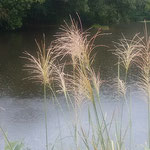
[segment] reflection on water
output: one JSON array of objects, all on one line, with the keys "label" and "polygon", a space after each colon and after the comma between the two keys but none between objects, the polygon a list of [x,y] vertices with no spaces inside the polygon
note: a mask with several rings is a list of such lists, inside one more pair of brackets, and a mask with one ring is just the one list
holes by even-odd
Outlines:
[{"label": "reflection on water", "polygon": [[[44,149],[45,141],[45,135],[43,105],[42,92],[41,87],[34,84],[26,80],[22,80],[28,75],[23,70],[23,66],[25,62],[21,57],[23,56],[23,52],[27,51],[33,54],[36,52],[36,48],[35,39],[40,40],[42,39],[42,34],[45,33],[47,39],[47,45],[49,45],[50,41],[55,37],[51,36],[56,33],[57,29],[54,28],[50,29],[40,29],[30,30],[8,33],[0,33],[0,101],[0,107],[2,107],[6,110],[0,110],[0,124],[7,132],[11,140],[21,139],[26,145],[35,150],[40,150]],[[109,80],[111,81],[117,74],[117,66],[115,65],[117,61],[116,57],[109,51],[113,49],[113,45],[112,41],[117,41],[123,36],[120,34],[124,34],[128,38],[132,38],[135,33],[141,32],[141,36],[143,33],[143,24],[139,24],[121,25],[111,27],[109,33],[113,34],[101,36],[96,42],[101,45],[107,45],[107,47],[101,47],[96,49],[96,54],[94,66],[96,70],[100,69],[102,79]],[[64,114],[50,101],[48,105],[48,117],[49,139],[50,143],[57,143],[57,137],[60,137],[60,132],[64,138],[63,140],[68,148],[71,148],[71,138],[66,138],[71,136],[66,120],[72,120],[73,123],[73,114],[68,113],[65,105],[63,105]],[[144,96],[138,92],[133,90],[131,95],[133,102],[133,131],[134,139],[136,144],[143,144],[146,140],[147,133],[146,132],[147,124],[146,120],[147,120],[146,104],[144,101]],[[120,106],[120,103],[114,100],[111,89],[109,85],[103,87],[102,100],[103,98],[103,108],[106,113],[107,111],[107,116],[110,116],[115,108]],[[83,124],[86,127],[88,123],[86,113],[87,115],[87,105],[86,103],[81,114]],[[59,97],[60,103],[64,104],[63,97]],[[127,116],[127,109],[125,108],[124,115]],[[134,66],[132,72],[135,73],[136,69]],[[59,130],[59,126],[61,126],[62,131]],[[108,99],[112,100],[114,102],[105,100]],[[0,149],[4,146],[0,144]],[[130,77],[134,79],[135,75]],[[123,122],[127,122],[126,118]],[[69,127],[73,126],[69,123]],[[2,136],[0,133],[0,140]]]}]

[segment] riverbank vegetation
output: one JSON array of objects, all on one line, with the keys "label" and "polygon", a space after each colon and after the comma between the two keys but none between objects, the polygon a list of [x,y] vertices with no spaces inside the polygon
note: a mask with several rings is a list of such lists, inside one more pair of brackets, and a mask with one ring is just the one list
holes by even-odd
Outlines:
[{"label": "riverbank vegetation", "polygon": [[35,24],[49,24],[53,25],[60,24],[61,21],[65,19],[65,20],[69,18],[69,14],[73,16],[75,16],[76,12],[78,12],[79,13],[83,23],[88,26],[91,25],[95,24],[106,25],[119,23],[123,22],[138,21],[143,21],[144,19],[149,20],[150,18],[150,4],[149,0],[143,0],[145,1],[137,0],[20,0],[2,0],[4,1],[0,1],[0,29],[3,30],[14,30],[23,26],[30,24],[34,25]]}]

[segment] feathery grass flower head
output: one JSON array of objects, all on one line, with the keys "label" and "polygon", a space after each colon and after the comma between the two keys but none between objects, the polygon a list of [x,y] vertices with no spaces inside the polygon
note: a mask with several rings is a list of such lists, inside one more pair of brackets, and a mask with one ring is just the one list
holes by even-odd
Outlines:
[{"label": "feathery grass flower head", "polygon": [[136,63],[138,67],[140,70],[140,75],[139,79],[138,86],[142,89],[148,94],[150,93],[150,38],[148,39],[147,40],[145,44],[143,41],[143,51],[142,49],[141,54],[139,58],[138,58]]},{"label": "feathery grass flower head", "polygon": [[126,70],[126,72],[127,72],[130,66],[134,61],[135,63],[135,58],[140,55],[140,52],[142,49],[143,48],[141,44],[142,40],[143,39],[139,37],[137,33],[132,39],[133,40],[130,40],[126,39],[123,35],[123,39],[122,40],[121,38],[119,43],[115,43],[115,48],[116,48],[114,52],[115,56],[116,54],[125,68]]},{"label": "feathery grass flower head", "polygon": [[116,90],[117,88],[117,95],[119,96],[123,96],[125,99],[127,89],[126,84],[124,81],[118,78],[115,78],[113,82],[114,82],[113,86]]},{"label": "feathery grass flower head", "polygon": [[98,31],[93,37],[88,40],[89,34],[90,33],[85,32],[84,33],[82,29],[82,25],[79,17],[80,25],[81,27],[79,28],[77,23],[70,17],[71,19],[71,23],[70,27],[65,21],[65,25],[60,27],[61,32],[59,32],[55,35],[57,39],[54,41],[55,45],[55,49],[56,53],[57,53],[63,57],[70,55],[73,63],[73,65],[75,65],[79,63],[85,64],[88,66],[90,65],[90,61],[92,62],[90,58],[91,53],[94,48],[95,48],[94,43],[96,37],[100,35],[100,30],[98,30]]},{"label": "feathery grass flower head", "polygon": [[63,92],[65,96],[66,98],[67,96],[67,94],[70,90],[71,92],[72,86],[70,82],[72,78],[72,76],[68,74],[66,74],[64,70],[66,65],[65,63],[61,65],[60,65],[55,68],[55,81],[58,86],[60,89],[56,91],[59,92],[57,93]]},{"label": "feathery grass flower head", "polygon": [[100,76],[100,72],[97,73],[97,74],[93,71],[95,70],[91,70],[90,73],[91,78],[93,86],[93,87],[95,90],[97,95],[99,96],[100,95],[99,91],[100,93],[100,88],[102,85],[104,81],[101,80]]},{"label": "feathery grass flower head", "polygon": [[28,52],[24,52],[24,53],[26,56],[22,58],[28,59],[26,60],[30,61],[24,66],[27,71],[29,72],[30,76],[27,78],[34,81],[34,82],[38,82],[42,84],[51,84],[53,80],[53,74],[55,66],[54,64],[55,58],[53,51],[53,47],[52,46],[48,49],[46,49],[45,42],[45,37],[41,47],[36,41],[38,48],[37,56],[35,57],[29,53]]},{"label": "feathery grass flower head", "polygon": [[[76,94],[75,95],[75,96],[79,97],[78,96],[83,100],[83,99],[87,99],[93,101],[94,97],[93,89],[92,86],[91,79],[88,74],[88,73],[85,72],[80,68],[79,67],[76,69],[75,76],[72,80],[73,89],[72,89],[74,93],[74,90]],[[78,99],[80,98],[76,98]]]},{"label": "feathery grass flower head", "polygon": [[80,104],[83,102],[81,101],[87,100],[94,101],[95,96],[94,91],[99,97],[99,94],[100,88],[103,82],[100,78],[99,73],[96,75],[96,73],[92,70],[81,70],[83,69],[79,67],[77,68],[76,69],[75,75],[72,79],[72,83],[73,87],[72,89],[74,97],[76,102]]},{"label": "feathery grass flower head", "polygon": [[143,90],[147,95],[147,97],[150,93],[150,76],[145,75],[147,74],[141,73],[141,77],[139,77],[139,82],[137,83],[139,88]]}]

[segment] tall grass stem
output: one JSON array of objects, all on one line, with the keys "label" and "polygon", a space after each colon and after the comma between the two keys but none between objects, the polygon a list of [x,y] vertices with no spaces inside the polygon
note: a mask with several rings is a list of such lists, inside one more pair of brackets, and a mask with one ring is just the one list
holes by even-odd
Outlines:
[{"label": "tall grass stem", "polygon": [[47,120],[47,95],[46,88],[46,84],[44,83],[43,87],[44,85],[43,89],[44,87],[44,107],[45,121],[45,129],[46,143],[46,150],[48,150],[48,133]]},{"label": "tall grass stem", "polygon": [[14,150],[12,147],[10,142],[7,136],[2,127],[0,127],[0,131],[1,129],[3,136],[4,134],[5,141],[7,142],[8,146],[10,149],[10,150]]}]

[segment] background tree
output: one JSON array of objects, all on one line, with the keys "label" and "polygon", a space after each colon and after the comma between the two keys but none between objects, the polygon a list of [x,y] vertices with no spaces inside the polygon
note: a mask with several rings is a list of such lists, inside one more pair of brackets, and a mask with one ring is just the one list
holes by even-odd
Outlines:
[{"label": "background tree", "polygon": [[65,19],[66,21],[69,17],[69,15],[76,16],[76,12],[78,12],[82,20],[83,24],[89,25],[96,24],[105,25],[114,24],[122,22],[139,21],[141,21],[145,19],[149,20],[150,18],[150,0],[0,0],[0,27],[3,29],[15,29],[20,27],[24,24],[28,23],[33,24],[46,24],[44,23],[51,24],[60,24],[61,21]]},{"label": "background tree", "polygon": [[12,30],[16,28],[18,28],[22,26],[23,17],[25,17],[27,13],[27,11],[32,7],[30,6],[34,3],[40,2],[41,3],[45,1],[43,0],[0,0],[0,26],[6,29],[12,29]]}]

